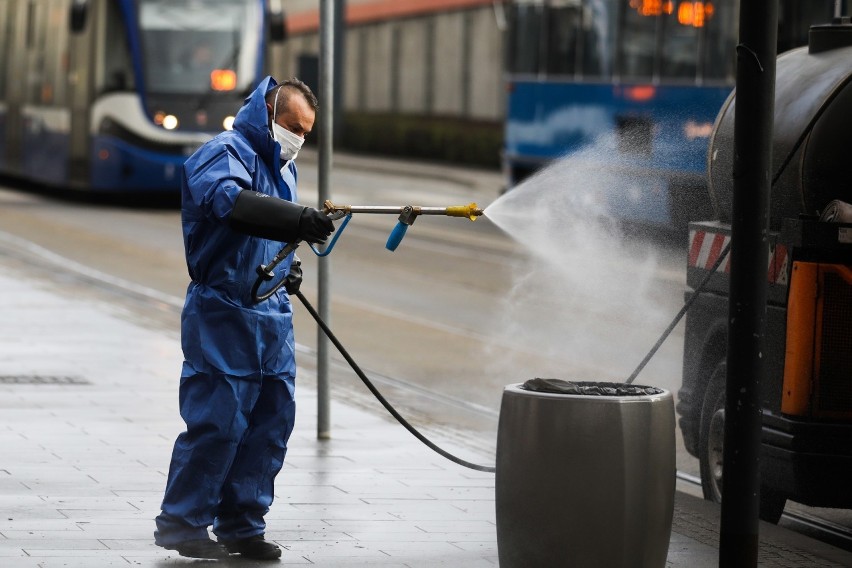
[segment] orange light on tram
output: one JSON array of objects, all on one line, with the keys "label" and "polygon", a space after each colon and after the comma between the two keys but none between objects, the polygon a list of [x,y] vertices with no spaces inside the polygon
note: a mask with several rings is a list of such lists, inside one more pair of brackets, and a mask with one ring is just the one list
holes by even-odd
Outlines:
[{"label": "orange light on tram", "polygon": [[678,21],[681,25],[690,26],[698,28],[704,26],[707,20],[711,18],[714,12],[714,8],[712,3],[708,2],[694,1],[696,2],[684,1],[679,5],[677,15]]},{"label": "orange light on tram", "polygon": [[236,74],[233,70],[225,69],[215,69],[210,73],[211,88],[216,91],[230,91],[236,89]]}]

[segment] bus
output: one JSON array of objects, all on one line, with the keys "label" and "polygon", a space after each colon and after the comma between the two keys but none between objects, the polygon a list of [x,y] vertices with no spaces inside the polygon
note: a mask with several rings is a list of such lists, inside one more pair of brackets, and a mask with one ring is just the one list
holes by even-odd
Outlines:
[{"label": "bus", "polygon": [[[507,190],[524,182],[527,177],[557,160],[581,160],[585,166],[607,171],[607,187],[595,187],[592,199],[607,216],[620,221],[685,232],[689,220],[712,218],[713,213],[705,179],[708,142],[717,113],[735,85],[739,6],[738,0],[513,0],[507,3],[508,34],[505,59],[507,100],[502,161]],[[834,0],[779,0],[778,52],[806,44],[811,24],[830,22],[837,6]]]},{"label": "bus", "polygon": [[267,43],[284,39],[283,15],[279,3],[266,0],[5,0],[0,3],[0,175],[55,188],[109,193],[130,192],[179,192],[181,165],[189,154],[221,130],[230,128],[239,106],[261,78]]}]

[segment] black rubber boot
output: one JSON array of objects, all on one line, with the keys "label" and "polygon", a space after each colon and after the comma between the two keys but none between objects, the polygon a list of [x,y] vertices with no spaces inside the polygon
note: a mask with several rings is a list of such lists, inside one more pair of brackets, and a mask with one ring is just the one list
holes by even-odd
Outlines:
[{"label": "black rubber boot", "polygon": [[229,556],[228,550],[221,544],[209,539],[197,539],[182,542],[172,546],[164,547],[176,551],[182,556],[193,558],[208,559],[223,559]]},{"label": "black rubber boot", "polygon": [[230,553],[237,553],[246,558],[261,560],[274,560],[280,558],[281,554],[281,549],[276,545],[265,540],[263,535],[257,535],[249,538],[232,541],[220,541]]}]

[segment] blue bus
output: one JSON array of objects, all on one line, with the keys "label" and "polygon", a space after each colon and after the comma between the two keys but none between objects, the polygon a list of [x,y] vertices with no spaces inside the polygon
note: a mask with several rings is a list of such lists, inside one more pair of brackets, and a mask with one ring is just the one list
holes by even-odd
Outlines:
[{"label": "blue bus", "polygon": [[278,2],[263,0],[7,0],[0,2],[0,174],[52,187],[103,192],[174,192],[180,188],[180,167],[187,156],[218,132],[229,128],[245,96],[262,77],[267,42],[284,39],[283,15]]},{"label": "blue bus", "polygon": [[[684,231],[688,221],[714,217],[705,179],[708,142],[717,113],[735,85],[739,8],[738,0],[513,0],[507,4],[508,38],[506,43],[507,101],[503,165],[507,188],[512,188],[555,160],[569,159],[606,174],[607,186],[594,188],[598,208],[617,220]],[[834,0],[779,0],[778,52],[806,44],[809,25],[830,22],[836,8]]]}]

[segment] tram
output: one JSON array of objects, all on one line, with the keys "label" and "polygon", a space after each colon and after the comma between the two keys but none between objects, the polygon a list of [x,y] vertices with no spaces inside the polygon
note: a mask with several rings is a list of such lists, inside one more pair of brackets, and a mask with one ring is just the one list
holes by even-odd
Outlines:
[{"label": "tram", "polygon": [[262,77],[267,43],[284,40],[284,18],[279,1],[269,0],[7,0],[0,2],[0,175],[69,190],[104,192],[172,192],[180,189],[180,167],[187,156],[217,133],[230,127],[244,98]]},{"label": "tram", "polygon": [[[686,222],[713,214],[705,180],[708,142],[716,115],[735,84],[739,0],[513,0],[507,3],[508,29],[506,68],[507,104],[503,161],[507,189],[518,185],[535,172],[562,158],[581,156],[619,181],[593,197],[614,219],[686,231]],[[832,0],[779,0],[778,52],[806,44],[810,25],[831,21],[836,2]]]}]

